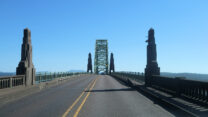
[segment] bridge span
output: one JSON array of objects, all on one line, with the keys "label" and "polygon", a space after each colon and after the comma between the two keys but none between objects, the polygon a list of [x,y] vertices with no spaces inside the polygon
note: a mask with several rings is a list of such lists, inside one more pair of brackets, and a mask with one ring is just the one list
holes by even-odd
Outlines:
[{"label": "bridge span", "polygon": [[77,117],[75,116],[84,117],[117,117],[148,117],[152,116],[157,117],[170,117],[174,116],[169,112],[152,101],[144,96],[136,90],[130,87],[108,75],[84,75],[68,81],[61,85],[57,85],[39,92],[26,96],[18,100],[13,101],[6,104],[0,107],[0,113],[1,117],[63,117]]}]

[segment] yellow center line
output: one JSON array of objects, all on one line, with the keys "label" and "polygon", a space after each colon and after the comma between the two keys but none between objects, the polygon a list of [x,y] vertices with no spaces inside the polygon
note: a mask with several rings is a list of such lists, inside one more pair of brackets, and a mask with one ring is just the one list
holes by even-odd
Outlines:
[{"label": "yellow center line", "polygon": [[90,89],[86,96],[79,107],[76,111],[74,115],[73,116],[73,117],[77,117],[79,113],[86,101],[90,94],[90,92],[93,88],[94,87],[96,82],[98,78],[97,77]]},{"label": "yellow center line", "polygon": [[68,114],[77,103],[81,98],[84,94],[87,89],[96,79],[92,81],[91,81],[81,94],[75,101],[66,111],[62,116],[62,117],[66,117]]}]

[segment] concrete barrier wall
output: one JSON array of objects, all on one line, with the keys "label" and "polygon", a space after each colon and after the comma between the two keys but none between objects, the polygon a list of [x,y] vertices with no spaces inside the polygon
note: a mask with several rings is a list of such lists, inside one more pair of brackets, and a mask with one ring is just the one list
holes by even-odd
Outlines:
[{"label": "concrete barrier wall", "polygon": [[111,74],[113,76],[119,78],[123,80],[128,81],[128,79],[133,80],[139,82],[144,82],[144,78],[143,74],[136,72],[115,72]]},{"label": "concrete barrier wall", "polygon": [[21,85],[25,85],[25,76],[23,75],[19,75],[15,76],[8,76],[0,77],[0,89],[7,88],[9,88]]},{"label": "concrete barrier wall", "polygon": [[[179,77],[173,78],[156,75],[153,75],[150,79],[150,87],[152,87],[160,90],[166,92],[171,93],[177,96],[182,96],[187,98],[196,100],[202,102],[208,102],[208,82],[196,81],[192,80],[188,80],[183,77]],[[120,72],[122,73],[114,73],[111,75],[117,78],[126,82],[133,80],[137,82],[144,82],[144,76],[140,74],[134,73],[124,73]]]},{"label": "concrete barrier wall", "polygon": [[36,84],[43,82],[45,82],[50,81],[55,79],[64,77],[73,76],[84,74],[89,74],[85,72],[70,73],[68,72],[61,72],[59,73],[48,73],[36,74],[36,79],[35,77]]},{"label": "concrete barrier wall", "polygon": [[204,101],[208,101],[208,82],[204,82],[191,80],[186,80],[185,78],[181,78],[179,77],[173,78],[158,76],[152,76],[151,80],[151,84],[153,88],[154,87],[171,92],[176,94],[180,96],[185,96],[190,98],[199,100]]},{"label": "concrete barrier wall", "polygon": [[[25,86],[26,80],[25,75],[18,75],[14,76],[6,76],[0,77],[0,89],[7,88],[11,88],[17,86],[21,86],[19,85]],[[77,73],[73,73],[63,72],[61,73],[51,73],[37,74],[35,79],[36,83],[34,84],[38,84],[42,82],[46,82],[61,78],[68,78],[70,75],[70,77],[72,76],[76,76],[84,74],[89,74],[84,72],[82,73],[83,72]]]}]

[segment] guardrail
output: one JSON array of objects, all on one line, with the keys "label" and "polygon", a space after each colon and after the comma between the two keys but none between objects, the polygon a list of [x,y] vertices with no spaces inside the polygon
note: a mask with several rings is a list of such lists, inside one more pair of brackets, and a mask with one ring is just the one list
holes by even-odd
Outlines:
[{"label": "guardrail", "polygon": [[0,77],[0,89],[6,88],[10,88],[21,85],[25,85],[25,76],[23,75],[19,75],[15,76],[6,76]]},{"label": "guardrail", "polygon": [[144,82],[144,74],[143,73],[135,72],[115,72],[110,74],[113,76],[119,78],[123,80],[128,81],[128,79],[129,79],[139,82]]},{"label": "guardrail", "polygon": [[173,78],[158,76],[152,76],[151,79],[151,83],[152,87],[158,88],[162,90],[167,91],[171,93],[174,93],[179,96],[184,96],[193,99],[197,100],[204,101],[208,102],[208,82],[196,81],[192,80],[188,80],[184,78],[180,78],[180,77]]},{"label": "guardrail", "polygon": [[74,73],[68,72],[61,72],[55,73],[57,72],[51,73],[49,73],[45,72],[47,73],[42,73],[36,74],[36,83],[44,82],[53,80],[57,78],[66,77],[71,76],[84,74],[88,74],[89,73],[83,72],[78,72]]},{"label": "guardrail", "polygon": [[[150,79],[151,84],[150,86],[157,89],[170,93],[171,93],[177,96],[182,96],[193,100],[193,99],[201,102],[205,102],[208,103],[208,82],[189,80],[188,80],[183,77],[179,77],[173,78],[161,76],[153,75]],[[144,80],[145,78],[143,74],[135,72],[116,72],[111,75],[122,80],[126,82],[129,82],[129,80],[133,80],[138,82],[142,82],[146,81]]]},{"label": "guardrail", "polygon": [[[36,74],[36,79],[35,77],[36,84],[40,83],[41,82],[45,82],[53,80],[57,78],[72,76],[84,74],[89,74],[85,72],[70,73],[68,72],[59,72],[57,73],[42,73]],[[21,85],[25,85],[25,75],[17,75],[15,76],[6,76],[0,77],[0,89],[6,88],[10,88]]]}]

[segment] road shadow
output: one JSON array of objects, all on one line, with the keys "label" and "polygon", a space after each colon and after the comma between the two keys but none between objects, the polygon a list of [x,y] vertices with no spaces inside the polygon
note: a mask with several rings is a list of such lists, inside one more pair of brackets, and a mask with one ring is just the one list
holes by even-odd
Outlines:
[{"label": "road shadow", "polygon": [[88,90],[84,92],[114,92],[117,91],[115,92],[120,91],[137,91],[135,89],[131,88],[123,88],[119,89],[108,89],[94,90]]}]

